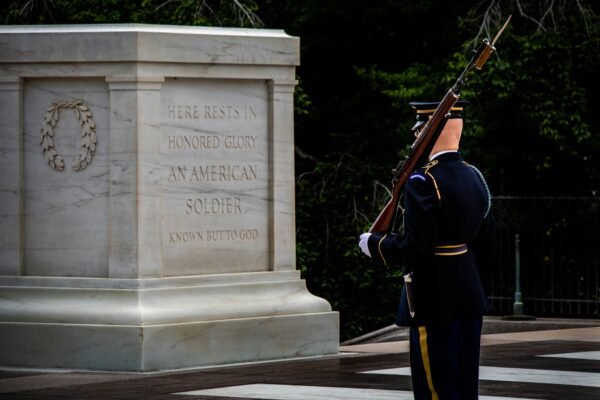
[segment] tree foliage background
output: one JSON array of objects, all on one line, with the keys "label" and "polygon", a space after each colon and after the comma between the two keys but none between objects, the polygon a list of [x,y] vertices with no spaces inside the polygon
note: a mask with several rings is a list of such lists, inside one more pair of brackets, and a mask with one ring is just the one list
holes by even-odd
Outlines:
[{"label": "tree foliage background", "polygon": [[492,36],[510,13],[513,17],[511,24],[497,44],[498,50],[482,72],[473,74],[461,97],[470,102],[462,148],[465,158],[485,172],[493,194],[597,196],[600,188],[600,96],[593,83],[598,82],[600,69],[599,0],[424,0],[420,1],[292,0],[23,0],[2,2],[0,14],[4,24],[139,23],[234,26],[280,29],[301,39],[301,65],[298,69],[299,85],[296,92],[297,262],[312,292],[329,300],[335,310],[340,311],[342,340],[392,324],[400,285],[400,271],[375,268],[357,249],[358,234],[368,229],[388,197],[391,170],[406,153],[412,140],[409,129],[415,118],[407,102],[439,100],[466,65],[469,52],[478,46],[484,36]]}]

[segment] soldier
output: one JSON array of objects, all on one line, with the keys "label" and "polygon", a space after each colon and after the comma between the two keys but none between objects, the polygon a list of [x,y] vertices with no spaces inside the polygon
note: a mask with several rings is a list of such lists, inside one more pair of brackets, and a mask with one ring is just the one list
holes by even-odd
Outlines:
[{"label": "soldier", "polygon": [[[364,253],[383,265],[405,265],[405,272],[411,272],[414,312],[412,316],[406,310],[407,301],[405,289],[400,303],[397,324],[410,326],[410,353],[413,388],[415,399],[455,399],[466,400],[478,398],[478,377],[482,316],[489,309],[482,280],[493,243],[493,219],[490,211],[491,197],[483,176],[477,169],[464,162],[458,149],[463,127],[463,102],[459,102],[453,108],[439,137],[432,150],[429,163],[413,172],[407,181],[404,190],[404,234],[363,233],[360,237],[359,246]],[[413,129],[416,135],[436,108],[438,103],[411,103],[417,114],[417,122]]]}]

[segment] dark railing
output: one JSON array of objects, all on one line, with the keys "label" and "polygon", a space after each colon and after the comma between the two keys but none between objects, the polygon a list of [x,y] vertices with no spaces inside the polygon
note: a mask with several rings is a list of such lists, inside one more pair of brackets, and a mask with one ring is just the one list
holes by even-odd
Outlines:
[{"label": "dark railing", "polygon": [[494,214],[497,222],[498,244],[498,263],[494,271],[490,296],[494,313],[501,315],[512,314],[515,289],[515,235],[519,234],[520,283],[524,306],[524,313],[538,316],[600,318],[600,197],[530,197],[496,196],[493,202]]}]

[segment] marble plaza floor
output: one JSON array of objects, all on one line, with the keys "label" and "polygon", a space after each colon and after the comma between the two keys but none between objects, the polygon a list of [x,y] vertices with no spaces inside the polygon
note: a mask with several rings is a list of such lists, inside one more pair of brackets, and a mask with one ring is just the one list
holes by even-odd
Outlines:
[{"label": "marble plaza floor", "polygon": [[[0,399],[107,399],[234,400],[254,399],[271,400],[397,400],[412,399],[407,341],[342,346],[339,356],[237,365],[181,371],[144,374],[34,371],[0,371]],[[534,399],[555,400],[600,400],[600,326],[508,333],[487,334],[483,337],[480,375],[480,400]]]}]

